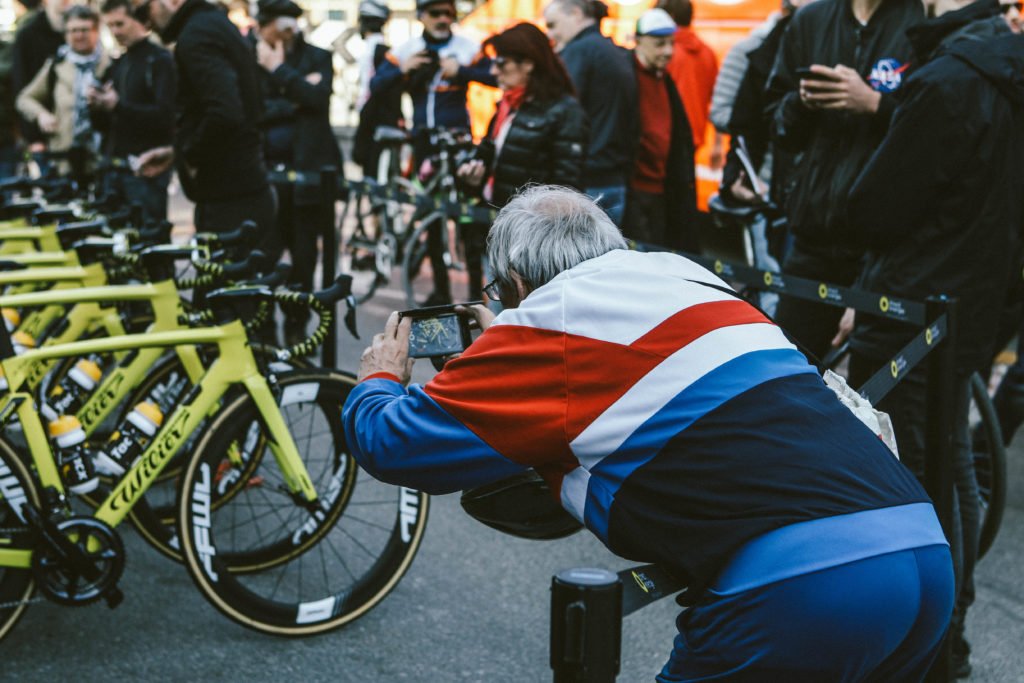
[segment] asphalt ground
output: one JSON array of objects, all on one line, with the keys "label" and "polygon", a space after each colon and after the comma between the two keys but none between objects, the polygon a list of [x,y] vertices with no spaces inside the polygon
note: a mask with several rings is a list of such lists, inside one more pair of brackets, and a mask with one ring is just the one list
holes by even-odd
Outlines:
[{"label": "asphalt ground", "polygon": [[[0,647],[0,681],[275,681],[551,681],[548,654],[550,580],[553,574],[568,567],[591,566],[615,570],[629,566],[584,532],[560,541],[538,542],[509,538],[478,524],[462,512],[456,495],[433,497],[424,543],[406,576],[381,604],[353,624],[330,634],[298,640],[271,637],[245,629],[222,616],[202,598],[184,569],[155,553],[128,525],[120,528],[127,547],[127,566],[121,585],[126,599],[115,611],[100,605],[81,608],[62,607],[45,601],[32,605]],[[1008,506],[999,537],[976,571],[978,598],[968,618],[968,637],[974,648],[972,682],[1024,682],[1024,471],[1024,440],[1021,436],[1010,448]],[[677,606],[668,598],[624,619],[620,681],[651,681],[671,650]],[[404,297],[391,285],[358,310],[362,343],[343,334],[339,342],[339,367],[354,371],[365,341],[381,328],[390,310],[404,308]],[[419,361],[413,379],[425,382],[433,373],[428,363]]]}]

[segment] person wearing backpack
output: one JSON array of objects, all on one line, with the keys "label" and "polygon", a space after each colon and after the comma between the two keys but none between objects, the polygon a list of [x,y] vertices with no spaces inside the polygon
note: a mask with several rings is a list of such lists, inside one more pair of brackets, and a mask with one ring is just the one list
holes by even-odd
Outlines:
[{"label": "person wearing backpack", "polygon": [[[39,9],[28,13],[20,20],[12,46],[10,80],[12,103],[17,96],[39,72],[47,60],[53,56],[64,43],[63,14],[72,4],[72,0],[36,0],[35,7]],[[29,147],[30,151],[40,152],[46,149],[45,138],[32,121],[27,120],[19,116],[18,125],[18,133],[23,143]],[[27,9],[36,9],[31,7],[32,1],[30,0]]]},{"label": "person wearing backpack", "polygon": [[[17,109],[26,120],[35,124],[47,140],[46,146],[50,152],[61,152],[76,149],[88,152],[98,150],[98,133],[92,124],[87,93],[97,81],[97,75],[107,68],[109,60],[99,41],[99,15],[88,6],[75,5],[64,13],[64,30],[67,44],[61,47],[54,56],[47,60],[33,79],[18,95],[16,101]],[[61,162],[60,166],[64,172],[69,168],[68,162]]]}]

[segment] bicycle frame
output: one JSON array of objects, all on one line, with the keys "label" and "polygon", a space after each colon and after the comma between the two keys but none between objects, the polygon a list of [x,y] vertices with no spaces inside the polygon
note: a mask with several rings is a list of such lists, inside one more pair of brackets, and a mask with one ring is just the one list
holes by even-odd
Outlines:
[{"label": "bicycle frame", "polygon": [[80,265],[76,252],[72,250],[66,251],[29,251],[5,256],[4,259],[31,267],[71,267]]},{"label": "bicycle frame", "polygon": [[[120,336],[37,349],[0,361],[12,390],[0,398],[0,424],[5,424],[14,413],[18,416],[41,487],[52,489],[63,497],[65,490],[39,416],[30,394],[20,390],[32,364],[53,359],[127,350],[162,349],[180,346],[217,345],[219,355],[186,398],[170,415],[148,446],[92,516],[114,527],[124,519],[191,435],[234,385],[241,384],[252,398],[271,436],[269,446],[290,491],[312,506],[318,497],[268,383],[260,371],[249,347],[243,324],[237,321],[210,328]],[[32,551],[0,549],[0,566],[27,568],[31,566]]]},{"label": "bicycle frame", "polygon": [[57,226],[53,224],[44,226],[30,226],[25,224],[21,226],[8,228],[0,228],[0,255],[18,254],[28,251],[58,251],[62,249],[57,233]]},{"label": "bicycle frame", "polygon": [[[188,332],[178,321],[182,303],[173,279],[156,283],[83,288],[79,289],[37,292],[0,297],[0,307],[22,307],[45,306],[63,311],[67,305],[74,305],[61,332],[45,342],[39,349],[66,348],[87,332],[100,326],[116,339],[134,336],[124,334],[124,327],[119,315],[113,307],[101,307],[102,303],[133,302],[149,302],[155,318],[146,334],[177,331]],[[142,380],[163,354],[164,348],[135,347],[139,350],[127,365],[119,365],[111,370],[76,414],[87,434],[91,435]],[[191,380],[196,382],[204,372],[197,348],[186,344],[174,344],[174,348]],[[30,391],[36,388],[61,355],[41,359],[25,368],[24,387]]]}]

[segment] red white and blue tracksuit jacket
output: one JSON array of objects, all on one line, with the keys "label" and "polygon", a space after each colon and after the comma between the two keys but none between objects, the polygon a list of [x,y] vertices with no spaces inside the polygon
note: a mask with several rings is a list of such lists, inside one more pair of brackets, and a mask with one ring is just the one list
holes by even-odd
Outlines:
[{"label": "red white and blue tracksuit jacket", "polygon": [[[426,385],[406,388],[386,375],[367,379],[351,392],[343,412],[350,452],[367,471],[384,481],[442,494],[490,482],[532,466],[547,480],[565,507],[619,556],[670,566],[693,586],[707,585],[741,545],[774,529],[807,521],[929,502],[925,492],[879,439],[841,404],[779,328],[742,300],[703,284],[726,285],[709,271],[677,255],[616,250],[567,270],[530,294],[517,309],[503,311],[470,348]],[[926,545],[910,527],[884,543],[884,551]],[[873,541],[867,547],[840,551],[835,562],[881,551]],[[831,553],[787,570],[799,573],[832,561]],[[930,504],[924,516],[935,519]]]}]

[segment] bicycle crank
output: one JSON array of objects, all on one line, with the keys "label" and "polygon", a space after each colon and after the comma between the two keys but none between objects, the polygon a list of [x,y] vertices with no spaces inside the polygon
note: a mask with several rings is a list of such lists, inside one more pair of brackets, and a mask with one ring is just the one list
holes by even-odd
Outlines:
[{"label": "bicycle crank", "polygon": [[107,523],[88,517],[72,517],[56,522],[47,519],[34,507],[25,505],[27,522],[39,533],[40,543],[32,556],[32,571],[40,592],[52,601],[68,606],[83,606],[104,598],[111,609],[123,601],[123,594],[117,586],[125,565],[125,551],[119,535]]}]

